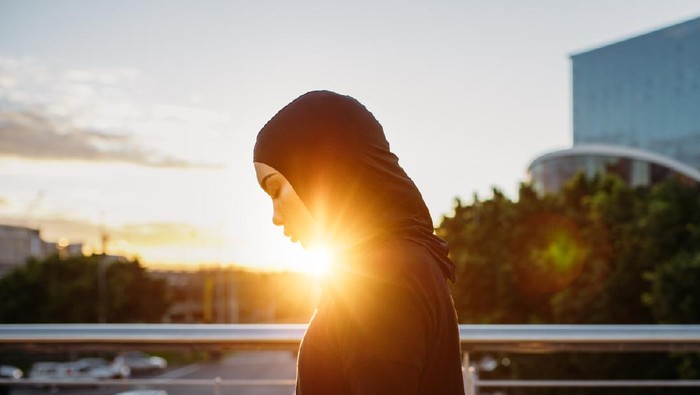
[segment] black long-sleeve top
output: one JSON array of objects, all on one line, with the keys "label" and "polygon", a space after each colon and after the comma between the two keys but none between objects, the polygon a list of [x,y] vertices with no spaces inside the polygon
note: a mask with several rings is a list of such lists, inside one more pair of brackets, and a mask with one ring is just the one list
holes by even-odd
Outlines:
[{"label": "black long-sleeve top", "polygon": [[422,245],[406,240],[394,239],[380,243],[349,263],[341,264],[325,285],[321,299],[300,347],[297,377],[297,395],[389,395],[393,394],[410,395],[464,395],[457,318],[445,275],[429,250]]}]

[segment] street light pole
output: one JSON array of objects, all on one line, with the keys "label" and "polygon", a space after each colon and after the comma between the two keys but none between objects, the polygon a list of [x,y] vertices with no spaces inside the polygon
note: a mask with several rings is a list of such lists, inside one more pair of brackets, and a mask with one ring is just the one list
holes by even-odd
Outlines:
[{"label": "street light pole", "polygon": [[98,296],[98,323],[106,323],[106,305],[105,307],[107,290],[106,287],[106,270],[107,264],[106,259],[106,255],[103,253],[98,262],[97,274]]}]

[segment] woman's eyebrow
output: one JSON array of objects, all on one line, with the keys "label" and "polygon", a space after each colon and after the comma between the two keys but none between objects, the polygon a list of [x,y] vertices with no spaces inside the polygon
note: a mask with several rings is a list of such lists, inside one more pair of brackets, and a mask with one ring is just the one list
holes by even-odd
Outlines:
[{"label": "woman's eyebrow", "polygon": [[278,172],[274,172],[263,177],[260,182],[260,186],[266,191],[267,191],[267,188],[266,183],[269,178],[275,175],[276,175],[280,174]]}]

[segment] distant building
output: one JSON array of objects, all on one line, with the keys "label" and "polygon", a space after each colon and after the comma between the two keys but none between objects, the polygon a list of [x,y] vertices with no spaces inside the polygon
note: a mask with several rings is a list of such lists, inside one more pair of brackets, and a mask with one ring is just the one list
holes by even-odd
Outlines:
[{"label": "distant building", "polygon": [[599,145],[576,145],[572,148],[548,153],[539,157],[533,161],[529,168],[530,177],[534,189],[539,193],[549,193],[559,191],[565,183],[575,176],[578,172],[582,172],[590,178],[597,174],[614,174],[618,176],[629,185],[635,187],[647,187],[670,179],[675,178],[688,185],[700,185],[700,171],[672,159],[645,151],[626,147]]},{"label": "distant building", "polygon": [[45,241],[41,238],[39,230],[26,227],[10,225],[0,225],[0,277],[13,268],[17,266],[25,264],[29,258],[45,259],[50,256],[58,253],[62,253],[68,256],[82,255],[82,244],[71,244],[61,247],[54,243]]},{"label": "distant building", "polygon": [[42,259],[58,252],[57,247],[55,243],[49,243],[42,240],[38,229],[33,229],[25,227],[6,225],[0,225],[0,277],[13,268],[26,262],[29,258],[33,257]]},{"label": "distant building", "polygon": [[151,277],[165,280],[171,304],[163,321],[177,323],[234,323],[239,322],[239,314],[238,299],[236,293],[236,285],[231,274],[220,270],[210,270],[206,271],[149,271]]},{"label": "distant building", "polygon": [[235,268],[221,268],[217,269],[204,269],[197,271],[150,271],[148,276],[165,280],[171,305],[164,318],[164,322],[179,323],[241,323],[308,322],[315,307],[318,295],[312,280],[302,274],[281,272],[273,273],[253,272]]},{"label": "distant building", "polygon": [[700,166],[700,17],[685,22],[588,51],[572,55],[573,107],[573,148],[543,155],[533,161],[528,170],[533,185],[540,193],[557,191],[566,180],[581,170],[589,175],[599,172],[611,172],[619,175],[630,184],[636,186],[651,185],[670,176],[680,176],[685,181],[695,183]]},{"label": "distant building", "polygon": [[79,256],[84,255],[83,252],[83,244],[81,243],[72,243],[63,247],[59,247],[59,249],[63,249],[64,250],[66,255],[69,256]]}]

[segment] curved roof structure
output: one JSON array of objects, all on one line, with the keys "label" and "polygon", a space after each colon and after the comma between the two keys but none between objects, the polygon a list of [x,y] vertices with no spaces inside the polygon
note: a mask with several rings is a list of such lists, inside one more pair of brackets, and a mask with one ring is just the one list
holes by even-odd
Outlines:
[{"label": "curved roof structure", "polygon": [[684,164],[676,160],[654,153],[634,148],[620,146],[597,144],[583,145],[582,143],[571,148],[547,153],[536,158],[528,167],[529,172],[536,164],[550,160],[555,159],[576,156],[595,156],[618,157],[627,158],[657,164],[690,178],[700,183],[700,170]]}]

